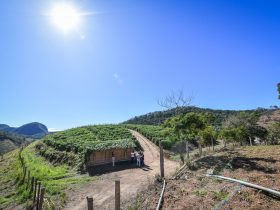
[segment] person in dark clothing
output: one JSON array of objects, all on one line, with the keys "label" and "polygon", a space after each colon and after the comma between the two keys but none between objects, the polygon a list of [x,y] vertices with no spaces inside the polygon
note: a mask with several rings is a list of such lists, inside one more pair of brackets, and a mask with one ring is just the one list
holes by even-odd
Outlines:
[{"label": "person in dark clothing", "polygon": [[143,166],[144,166],[144,154],[141,150],[140,155],[140,165]]}]

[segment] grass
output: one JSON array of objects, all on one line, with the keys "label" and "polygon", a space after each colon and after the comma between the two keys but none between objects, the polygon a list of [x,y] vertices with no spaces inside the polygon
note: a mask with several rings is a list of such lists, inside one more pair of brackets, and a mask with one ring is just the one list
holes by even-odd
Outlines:
[{"label": "grass", "polygon": [[[44,158],[36,153],[35,145],[38,143],[36,141],[25,148],[22,153],[22,157],[24,158],[25,165],[30,172],[30,177],[34,176],[45,188],[45,194],[46,202],[44,202],[44,209],[48,209],[61,208],[67,200],[67,190],[83,185],[98,178],[99,177],[90,177],[86,175],[82,176],[78,174],[75,170],[66,165],[60,165],[54,166]],[[31,195],[29,190],[26,190],[26,183],[22,184],[20,181],[22,180],[23,174],[18,157],[19,150],[16,150],[5,155],[3,161],[1,161],[0,170],[0,184],[1,188],[0,197],[0,209],[16,204],[26,203],[30,202]]]},{"label": "grass", "polygon": [[97,179],[97,177],[82,176],[78,175],[76,171],[72,169],[68,166],[64,164],[62,165],[55,166],[50,163],[42,157],[36,154],[36,150],[35,147],[36,143],[33,143],[24,149],[22,156],[24,157],[27,166],[30,171],[31,175],[32,176],[41,181],[42,185],[46,188],[46,196],[49,201],[50,207],[52,203],[58,204],[62,206],[67,199],[66,195],[66,191],[70,189],[75,186],[87,183],[87,182],[92,181]]},{"label": "grass", "polygon": [[18,180],[18,174],[20,173],[19,166],[19,162],[17,159],[18,154],[18,150],[14,150],[14,151],[8,153],[3,156],[3,159],[0,159],[0,209],[4,209],[9,205],[15,201],[17,202],[18,200],[16,193],[17,189],[16,184]]},{"label": "grass", "polygon": [[207,195],[207,191],[200,190],[197,190],[196,192],[195,190],[195,194],[200,197],[205,197]]}]

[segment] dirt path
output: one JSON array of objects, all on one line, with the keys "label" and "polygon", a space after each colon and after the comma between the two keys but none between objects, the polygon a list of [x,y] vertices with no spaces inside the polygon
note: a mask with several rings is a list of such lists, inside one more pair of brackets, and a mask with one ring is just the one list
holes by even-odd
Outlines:
[{"label": "dirt path", "polygon": [[[157,147],[151,142],[139,133],[135,131],[131,131],[132,133],[140,143],[144,151],[145,159],[145,163],[146,167],[140,168],[136,168],[105,174],[100,176],[100,180],[89,183],[84,188],[77,189],[70,193],[71,198],[67,205],[64,209],[79,210],[83,210],[87,209],[86,202],[86,196],[93,196],[94,204],[94,209],[114,209],[114,181],[119,178],[121,185],[121,201],[123,202],[128,201],[136,197],[138,192],[146,189],[149,183],[152,181],[155,174],[159,174],[159,152]],[[178,163],[167,159],[165,159],[165,173],[167,176],[172,174],[179,165]]]}]

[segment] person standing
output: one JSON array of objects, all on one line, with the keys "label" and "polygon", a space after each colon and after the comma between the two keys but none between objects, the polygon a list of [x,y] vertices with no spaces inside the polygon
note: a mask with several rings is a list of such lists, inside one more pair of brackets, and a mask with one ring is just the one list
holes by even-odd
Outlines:
[{"label": "person standing", "polygon": [[135,155],[133,150],[131,153],[131,163],[135,162],[134,161]]},{"label": "person standing", "polygon": [[137,166],[140,167],[140,154],[138,152],[136,156],[137,162]]},{"label": "person standing", "polygon": [[112,152],[112,165],[114,168],[115,164],[115,159],[114,152]]}]

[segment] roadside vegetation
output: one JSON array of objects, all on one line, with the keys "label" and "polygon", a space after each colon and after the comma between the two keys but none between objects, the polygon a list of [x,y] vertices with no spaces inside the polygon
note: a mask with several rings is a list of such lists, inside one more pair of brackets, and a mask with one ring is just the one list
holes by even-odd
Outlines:
[{"label": "roadside vegetation", "polygon": [[[46,209],[52,209],[55,207],[63,206],[67,198],[67,191],[78,186],[97,179],[97,177],[82,176],[78,174],[76,170],[64,164],[60,164],[55,166],[38,154],[35,146],[41,142],[34,142],[26,147],[22,152],[22,156],[25,162],[27,168],[30,172],[30,176],[41,182],[41,185],[45,187],[46,191],[44,207]],[[4,155],[4,159],[1,162],[1,172],[0,185],[6,190],[1,190],[0,205],[0,209],[2,208],[14,206],[22,204],[24,206],[32,202],[32,196],[26,184],[21,182],[23,178],[23,172],[18,159],[19,150],[16,150]]]},{"label": "roadside vegetation", "polygon": [[21,136],[16,134],[10,133],[4,131],[0,131],[0,155],[3,154],[4,154],[17,148],[22,144],[28,143],[32,141],[33,141],[33,139]]},{"label": "roadside vegetation", "polygon": [[[70,129],[46,136],[43,140],[44,145],[36,147],[40,150],[40,154],[51,160],[56,159],[55,156],[62,156],[66,157],[60,159],[64,162],[71,163],[77,163],[78,167],[80,171],[84,171],[87,155],[93,151],[98,151],[110,149],[115,148],[135,148],[140,147],[139,144],[128,129],[122,126],[116,125],[98,125],[94,126],[87,126],[76,128]],[[68,156],[64,155],[67,151]],[[71,154],[71,157],[68,155]]]}]

